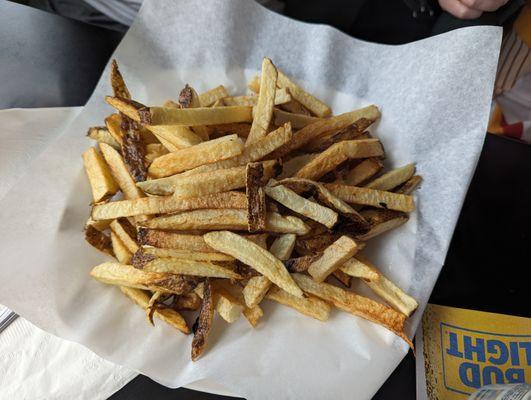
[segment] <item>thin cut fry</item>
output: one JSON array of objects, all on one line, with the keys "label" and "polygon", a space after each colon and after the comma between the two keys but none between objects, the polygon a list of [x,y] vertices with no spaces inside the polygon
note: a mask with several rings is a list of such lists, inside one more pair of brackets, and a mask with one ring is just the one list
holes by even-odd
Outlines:
[{"label": "thin cut fry", "polygon": [[266,250],[241,236],[228,231],[221,231],[219,232],[209,232],[203,236],[206,242],[212,247],[226,254],[230,255],[255,269],[269,279],[275,284],[293,295],[297,297],[302,297],[302,292],[292,280],[282,262]]},{"label": "thin cut fry", "polygon": [[97,249],[109,255],[114,256],[114,253],[112,248],[111,239],[108,235],[98,230],[90,225],[85,226],[85,240],[91,245]]},{"label": "thin cut fry", "polygon": [[318,282],[323,282],[326,278],[329,275],[337,269],[349,259],[354,256],[359,249],[359,247],[355,241],[347,236],[342,236],[324,250],[322,256],[311,264],[308,268],[308,273]]},{"label": "thin cut fry", "polygon": [[291,113],[311,116],[311,112],[307,109],[298,101],[294,99],[286,103],[281,106],[282,109]]},{"label": "thin cut fry", "polygon": [[193,260],[198,261],[221,262],[228,262],[236,260],[228,255],[212,251],[208,252],[202,252],[186,250],[173,249],[150,247],[147,246],[142,248],[142,251],[146,254],[161,258],[165,258],[168,257],[176,259]]},{"label": "thin cut fry", "polygon": [[157,258],[146,263],[143,268],[145,271],[170,273],[206,277],[233,279],[243,279],[240,275],[228,269],[207,261],[203,261],[187,260],[175,258]]},{"label": "thin cut fry", "polygon": [[222,84],[212,89],[199,95],[199,100],[201,107],[208,107],[212,105],[217,101],[229,96],[229,94],[226,89]]},{"label": "thin cut fry", "polygon": [[150,272],[137,269],[129,265],[125,265],[117,263],[107,262],[94,267],[90,273],[92,277],[104,283],[141,289],[155,291],[160,291],[164,293],[171,293],[180,294],[188,292],[196,285],[197,281],[195,277],[185,277],[172,274]]},{"label": "thin cut fry", "polygon": [[[278,79],[277,83],[280,88],[287,88],[293,98],[300,102],[300,103],[314,114],[319,117],[326,117],[330,115],[331,111],[330,107],[312,95],[305,91],[288,78],[282,71],[278,70]],[[261,84],[263,83],[261,80]]]},{"label": "thin cut fry", "polygon": [[294,129],[300,129],[305,127],[315,122],[323,120],[323,119],[302,114],[297,114],[285,111],[275,108],[273,112],[275,125],[279,126],[289,122]]},{"label": "thin cut fry", "polygon": [[181,125],[190,126],[219,124],[241,122],[252,122],[252,107],[229,106],[228,107],[206,108],[202,107],[200,108],[178,109],[174,108],[152,107],[146,108],[139,110],[137,117],[141,123],[149,125]]},{"label": "thin cut fry", "polygon": [[379,159],[375,158],[369,158],[364,160],[353,168],[343,177],[342,181],[338,181],[334,183],[340,183],[355,186],[369,179],[377,173],[383,168],[383,164]]},{"label": "thin cut fry", "polygon": [[[213,281],[214,290],[214,294],[213,298],[216,312],[228,323],[232,323],[236,321],[242,313],[244,306],[233,296],[225,290],[221,290]],[[194,291],[200,298],[203,298],[203,282],[196,287]]]},{"label": "thin cut fry", "polygon": [[113,138],[120,146],[116,150],[120,150],[121,146],[123,143],[123,139],[124,133],[121,127],[121,115],[115,113],[104,119],[106,127],[110,134]]},{"label": "thin cut fry", "polygon": [[348,203],[372,206],[379,208],[386,208],[392,210],[407,212],[412,212],[415,208],[414,200],[411,196],[378,190],[338,184],[325,184],[325,187],[338,197]]},{"label": "thin cut fry", "polygon": [[213,139],[231,134],[237,134],[239,137],[244,138],[248,137],[251,125],[247,123],[234,123],[230,124],[212,125],[207,127],[208,136]]},{"label": "thin cut fry", "polygon": [[303,215],[324,225],[331,228],[338,222],[338,214],[332,210],[319,204],[304,198],[288,188],[281,185],[276,186],[266,186],[264,189],[267,195],[283,205],[299,214]]},{"label": "thin cut fry", "polygon": [[[186,334],[191,333],[183,317],[176,311],[172,309],[166,308],[162,308],[160,309],[155,309],[153,315],[157,318],[165,322],[175,328]],[[120,287],[120,290],[137,304],[144,310],[148,307],[150,298],[148,294],[141,290],[128,287]]]},{"label": "thin cut fry", "polygon": [[122,191],[126,199],[134,199],[144,197],[144,195],[140,189],[136,185],[135,181],[131,176],[120,154],[112,147],[104,143],[100,143],[99,145],[104,158],[108,165],[115,181]]},{"label": "thin cut fry", "polygon": [[215,250],[206,244],[201,235],[195,235],[162,231],[153,230],[142,228],[140,228],[138,234],[138,239],[140,244],[154,246],[160,248],[195,251],[200,252],[215,252]]},{"label": "thin cut fry", "polygon": [[102,142],[107,144],[113,147],[118,150],[120,149],[120,144],[111,134],[107,128],[102,126],[92,127],[88,129],[87,136],[88,137],[98,142]]},{"label": "thin cut fry", "polygon": [[124,134],[121,149],[123,159],[132,177],[137,181],[144,181],[147,176],[147,164],[145,158],[146,151],[145,144],[141,141],[139,124],[125,117],[122,120],[122,129],[124,130]]},{"label": "thin cut fry", "polygon": [[297,273],[292,275],[294,279],[301,287],[304,291],[331,303],[338,308],[352,314],[376,323],[388,329],[406,341],[413,348],[412,344],[403,331],[406,316],[384,305],[354,293],[326,283],[320,283],[313,281],[310,277]]},{"label": "thin cut fry", "polygon": [[333,130],[325,134],[316,141],[312,141],[305,146],[304,147],[305,151],[312,152],[322,152],[335,143],[346,140],[363,139],[366,132],[363,132],[375,121],[364,118],[361,118],[352,124],[342,129],[337,130]]},{"label": "thin cut fry", "polygon": [[285,235],[278,236],[271,245],[270,252],[276,257],[280,260],[286,260],[290,257],[295,245],[296,239],[296,234],[283,234]]},{"label": "thin cut fry", "polygon": [[158,143],[154,144],[147,144],[146,146],[146,150],[145,159],[148,165],[149,164],[155,159],[159,157],[168,153],[168,149],[163,145],[161,143]]},{"label": "thin cut fry", "polygon": [[361,118],[365,118],[371,120],[377,120],[381,114],[376,106],[372,105],[361,109],[349,112],[325,119],[320,120],[310,124],[298,131],[291,141],[278,150],[273,155],[274,158],[282,157],[291,152],[302,147],[311,141],[316,140],[332,130],[342,129],[352,124]]},{"label": "thin cut fry", "polygon": [[85,168],[92,190],[93,200],[96,203],[113,196],[118,190],[118,186],[111,175],[111,173],[107,164],[102,156],[95,148],[92,147],[87,150],[82,155]]},{"label": "thin cut fry", "polygon": [[[222,229],[247,230],[247,214],[246,210],[232,209],[203,209],[179,213],[175,215],[158,217],[144,222],[143,225],[148,228],[155,229],[190,230],[215,230]],[[290,216],[285,217],[273,212],[268,212],[266,222],[266,231],[282,233],[293,233],[302,235],[308,233],[309,229],[300,219]]]},{"label": "thin cut fry", "polygon": [[242,312],[244,316],[248,321],[252,327],[256,327],[260,319],[263,315],[263,309],[258,305],[251,307],[246,306],[245,303],[242,292],[241,287],[236,285],[231,285],[224,281],[218,280],[215,284],[216,290],[223,295],[232,296],[235,300],[239,304],[243,306]]},{"label": "thin cut fry", "polygon": [[113,59],[111,65],[111,72],[110,76],[111,84],[113,90],[114,96],[130,99],[131,97],[129,91],[119,70],[118,65],[115,59]]},{"label": "thin cut fry", "polygon": [[211,140],[180,150],[162,156],[154,160],[149,169],[150,175],[157,178],[171,175],[191,169],[201,165],[211,163],[233,157],[242,153],[243,149],[243,143],[239,137],[234,134],[217,139]]},{"label": "thin cut fry", "polygon": [[246,169],[246,189],[248,220],[248,228],[249,232],[265,230],[266,224],[266,208],[265,195],[263,185],[264,169],[262,163],[248,163]]},{"label": "thin cut fry", "polygon": [[135,253],[139,248],[139,247],[135,240],[130,235],[127,231],[122,222],[118,220],[114,220],[110,225],[110,227],[113,233],[118,236],[123,243],[131,253]]},{"label": "thin cut fry", "polygon": [[111,240],[113,251],[118,262],[122,264],[130,264],[133,255],[120,239],[115,233],[111,231]]},{"label": "thin cut fry", "polygon": [[398,193],[408,195],[412,193],[420,184],[422,181],[422,177],[418,175],[414,175],[416,176],[411,177],[408,181],[395,190],[395,193]]},{"label": "thin cut fry", "polygon": [[[202,107],[200,97],[194,89],[187,84],[179,94],[179,106],[182,108],[195,108]],[[206,126],[199,125],[192,128],[194,133],[198,135],[202,140],[209,140],[209,135]],[[214,89],[210,92],[208,96],[212,95],[216,96],[223,95],[226,93],[225,89],[219,89],[219,87]],[[205,95],[203,100],[208,104],[209,98],[208,100]],[[222,101],[222,99],[217,99],[215,103]],[[187,131],[191,128],[186,127]]]},{"label": "thin cut fry", "polygon": [[363,279],[369,281],[376,281],[380,279],[380,275],[375,269],[370,267],[367,263],[360,261],[360,257],[358,254],[357,258],[355,257],[348,260],[341,266],[339,270],[348,275],[352,277]]},{"label": "thin cut fry", "polygon": [[364,257],[359,254],[355,263],[361,266],[361,265],[366,269],[379,276],[378,279],[367,279],[363,278],[365,283],[379,296],[394,308],[409,317],[419,305],[416,300],[407,294],[391,281],[378,271],[378,269]]},{"label": "thin cut fry", "polygon": [[117,201],[100,204],[95,205],[92,210],[92,218],[96,221],[141,215],[164,214],[207,208],[214,209],[232,208],[239,209],[247,209],[247,200],[245,194],[238,192],[225,192],[200,197],[186,198],[177,198],[173,196],[153,197],[148,197],[137,199]]},{"label": "thin cut fry", "polygon": [[364,140],[351,140],[339,142],[333,145],[313,159],[296,173],[296,177],[316,180],[331,171],[343,162],[349,159],[373,157],[380,156],[384,154],[382,146],[378,139],[368,139]]},{"label": "thin cut fry", "polygon": [[383,209],[368,209],[361,212],[362,215],[369,224],[370,228],[367,232],[357,235],[356,237],[361,240],[368,240],[385,232],[400,226],[408,221],[408,215],[402,212]]},{"label": "thin cut fry", "polygon": [[282,179],[294,176],[297,172],[317,156],[319,154],[301,154],[283,162],[283,167],[282,172],[279,176],[279,179]]},{"label": "thin cut fry", "polygon": [[186,126],[178,125],[152,125],[154,126],[146,126],[167,149],[171,152],[190,147],[198,144],[202,142],[202,138]]},{"label": "thin cut fry", "polygon": [[214,310],[214,305],[213,292],[209,278],[204,283],[202,301],[199,314],[195,328],[192,343],[191,357],[192,361],[196,361],[203,353],[206,346],[208,337],[212,325]]},{"label": "thin cut fry", "polygon": [[399,186],[404,183],[412,177],[415,171],[415,164],[408,164],[404,166],[393,170],[377,178],[364,186],[372,189],[383,190],[391,190]]},{"label": "thin cut fry", "polygon": [[[258,96],[234,96],[232,97],[225,97],[223,100],[225,106],[256,106],[258,98]],[[291,101],[291,97],[286,89],[276,89],[274,103],[276,105],[282,105],[287,103]]]},{"label": "thin cut fry", "polygon": [[266,135],[272,118],[275,96],[277,80],[277,71],[270,59],[264,58],[262,62],[262,72],[260,84],[260,91],[258,95],[257,105],[255,107],[253,120],[250,132],[246,142],[247,147],[248,146]]},{"label": "thin cut fry", "polygon": [[331,308],[329,304],[313,296],[308,296],[301,298],[296,297],[279,288],[280,287],[272,286],[266,296],[267,299],[272,300],[296,310],[301,313],[321,321],[325,321],[328,320]]}]

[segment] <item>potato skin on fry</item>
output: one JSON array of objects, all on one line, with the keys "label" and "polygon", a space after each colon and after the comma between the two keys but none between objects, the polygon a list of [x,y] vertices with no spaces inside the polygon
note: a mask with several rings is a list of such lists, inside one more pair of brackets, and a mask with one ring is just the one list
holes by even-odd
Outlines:
[{"label": "potato skin on fry", "polygon": [[193,328],[194,334],[192,344],[191,355],[192,361],[196,361],[203,353],[205,349],[212,324],[214,311],[214,306],[212,288],[210,279],[206,279],[203,286],[203,297],[198,318]]}]

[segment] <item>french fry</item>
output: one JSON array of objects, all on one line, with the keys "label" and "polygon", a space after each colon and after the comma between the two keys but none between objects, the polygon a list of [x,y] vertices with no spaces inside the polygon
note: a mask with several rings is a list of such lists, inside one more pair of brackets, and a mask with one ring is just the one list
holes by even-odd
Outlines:
[{"label": "french fry", "polygon": [[409,195],[420,185],[422,181],[422,177],[418,175],[415,175],[394,191],[396,193],[408,195]]},{"label": "french fry", "polygon": [[227,106],[229,107],[207,108],[195,108],[183,109],[156,107],[150,107],[139,110],[138,117],[141,123],[149,125],[175,125],[196,126],[242,122],[252,122],[252,108],[240,106]]},{"label": "french fry", "polygon": [[234,123],[230,124],[212,125],[207,127],[209,137],[213,139],[231,134],[236,134],[242,138],[247,138],[250,130],[251,125],[247,123]]},{"label": "french fry", "polygon": [[322,152],[332,145],[338,142],[348,140],[363,139],[364,131],[375,121],[364,118],[361,118],[345,128],[338,130],[333,130],[319,138],[317,141],[312,141],[305,146],[304,145],[304,150],[310,152]]},{"label": "french fry", "polygon": [[262,163],[248,163],[246,169],[246,185],[245,183],[247,200],[248,228],[249,232],[265,230],[266,224],[266,208],[265,195],[263,185],[264,169]]},{"label": "french fry", "polygon": [[315,154],[302,154],[294,157],[288,160],[283,162],[283,167],[282,172],[279,176],[279,179],[282,179],[294,176],[297,172],[317,156],[319,154]]},{"label": "french fry", "polygon": [[321,321],[325,321],[328,320],[331,309],[330,305],[324,301],[312,296],[308,296],[301,298],[296,297],[281,289],[279,287],[273,286],[269,290],[266,296],[267,299],[271,300],[292,308],[301,313]]},{"label": "french fry", "polygon": [[356,237],[361,240],[368,240],[390,230],[398,227],[407,222],[409,218],[407,214],[402,212],[383,209],[369,209],[361,211],[361,214],[365,220],[369,223],[370,228],[367,232],[357,235]]},{"label": "french fry", "polygon": [[322,121],[322,118],[314,117],[302,114],[297,114],[281,110],[282,109],[275,108],[273,112],[274,120],[275,125],[279,126],[286,123],[290,123],[294,129],[300,129],[318,121]]},{"label": "french fry", "polygon": [[351,140],[339,142],[333,145],[313,159],[295,174],[296,177],[316,180],[331,171],[343,162],[349,159],[362,158],[381,156],[384,154],[382,146],[378,139],[368,139],[364,140]]},{"label": "french fry", "polygon": [[251,91],[255,93],[259,93],[260,87],[260,76],[258,75],[256,75],[249,81],[247,86]]},{"label": "french fry", "polygon": [[87,136],[88,137],[98,142],[102,142],[107,144],[118,150],[120,149],[120,143],[112,136],[107,127],[101,126],[96,127],[92,127],[88,129]]},{"label": "french fry", "polygon": [[260,319],[263,315],[263,309],[258,305],[251,307],[246,306],[243,296],[242,291],[240,286],[227,284],[227,282],[219,280],[215,282],[216,290],[222,295],[232,296],[237,303],[243,306],[242,312],[244,316],[248,321],[252,327],[256,327]]},{"label": "french fry", "polygon": [[[155,309],[153,315],[157,318],[163,321],[173,327],[186,334],[191,333],[183,317],[175,310],[167,308],[163,308],[161,309]],[[141,290],[128,287],[120,287],[120,290],[144,310],[148,307],[150,298],[148,294]]]},{"label": "french fry", "polygon": [[277,158],[282,157],[291,152],[300,148],[310,142],[317,140],[331,130],[338,130],[347,127],[361,118],[365,118],[371,120],[377,120],[381,114],[376,106],[372,105],[358,110],[356,110],[314,122],[306,126],[296,133],[292,140],[273,153],[272,157]]},{"label": "french fry", "polygon": [[401,185],[411,178],[415,171],[415,164],[409,164],[386,173],[370,182],[364,187],[374,189],[381,190],[391,190]]},{"label": "french fry", "polygon": [[243,279],[240,275],[228,269],[207,261],[186,260],[175,258],[157,258],[144,264],[143,270],[154,272],[168,273],[206,277],[216,278],[237,279]]},{"label": "french fry", "polygon": [[160,291],[164,293],[171,293],[180,294],[188,292],[197,284],[197,279],[193,277],[180,276],[172,274],[143,271],[130,266],[111,262],[107,262],[94,267],[90,273],[92,277],[101,282],[109,284],[153,291]]},{"label": "french fry", "polygon": [[170,152],[179,151],[177,150],[184,149],[199,144],[203,141],[202,138],[186,126],[176,125],[156,125],[147,127]]},{"label": "french fry", "polygon": [[335,195],[347,203],[371,206],[379,208],[407,212],[414,211],[415,207],[414,201],[412,197],[408,195],[397,194],[390,192],[345,185],[339,184],[325,184],[326,188]]},{"label": "french fry", "polygon": [[113,248],[112,247],[111,238],[106,234],[98,230],[90,225],[85,226],[85,240],[91,245],[97,249],[109,255],[114,256]]},{"label": "french fry", "polygon": [[[224,106],[254,106],[257,104],[258,96],[234,96],[232,97],[227,97],[223,98]],[[274,103],[276,105],[282,105],[287,103],[291,101],[291,97],[287,89],[279,89],[277,88],[275,92]]]},{"label": "french fry", "polygon": [[293,250],[295,246],[296,239],[296,235],[287,233],[277,237],[272,244],[270,250],[271,253],[280,260],[286,260],[290,257]]},{"label": "french fry", "polygon": [[170,307],[175,310],[179,311],[184,310],[196,310],[200,308],[201,303],[201,299],[194,291],[189,293],[183,294],[175,297],[174,301]]},{"label": "french fry", "polygon": [[103,157],[95,148],[91,147],[82,154],[85,170],[91,186],[94,204],[107,199],[113,196],[117,192],[119,188],[112,176],[109,168]]},{"label": "french fry", "polygon": [[390,280],[380,273],[377,268],[364,257],[359,254],[355,263],[366,270],[370,270],[373,274],[378,275],[378,279],[369,279],[362,277],[364,283],[393,308],[409,317],[418,307],[418,304],[416,300],[407,294]]},{"label": "french fry", "polygon": [[154,159],[155,159],[163,155],[168,154],[168,150],[165,146],[160,143],[156,143],[158,144],[150,144],[146,145],[146,150],[145,159],[147,163],[148,164],[152,163]]},{"label": "french fry", "polygon": [[296,273],[292,275],[293,279],[297,282],[304,291],[330,303],[342,310],[383,326],[403,339],[412,347],[414,347],[403,331],[406,316],[384,305],[354,293],[326,283],[319,283],[304,275]]},{"label": "french fry", "polygon": [[104,231],[109,228],[109,226],[112,221],[112,220],[105,219],[96,221],[90,217],[89,217],[85,223],[85,227],[91,226],[99,231]]},{"label": "french fry", "polygon": [[133,255],[121,240],[112,230],[110,234],[113,252],[118,262],[122,264],[130,264]]},{"label": "french fry", "polygon": [[112,231],[122,242],[131,253],[135,253],[139,248],[138,244],[137,244],[135,239],[132,238],[130,234],[124,226],[124,223],[119,220],[115,220],[109,225]]},{"label": "french fry", "polygon": [[368,265],[366,262],[361,261],[361,257],[359,255],[356,257],[354,257],[346,261],[339,269],[339,270],[348,275],[352,277],[357,278],[363,279],[369,281],[376,281],[380,278],[381,274],[377,272],[377,270]]},{"label": "french fry", "polygon": [[319,204],[304,198],[288,188],[281,185],[273,186],[268,185],[264,189],[267,195],[283,205],[299,214],[303,215],[324,225],[331,229],[337,222],[338,220],[338,214],[332,210]]},{"label": "french fry", "polygon": [[[194,89],[187,84],[179,94],[179,102],[178,106],[181,108],[197,108],[202,107],[200,97]],[[225,88],[221,86],[210,91],[206,93],[203,97],[203,102],[208,103],[210,99],[217,99],[215,103],[222,101],[222,99],[217,97],[227,94]],[[192,129],[194,133],[198,136],[203,140],[208,140],[209,136],[208,131],[206,127],[201,125],[197,125],[192,128],[182,127],[188,130]]]},{"label": "french fry", "polygon": [[140,244],[154,246],[159,248],[194,251],[199,252],[215,252],[215,250],[206,244],[201,235],[196,235],[179,233],[153,230],[142,228],[140,228],[138,234],[138,239]]},{"label": "french fry", "polygon": [[262,62],[262,73],[260,83],[260,90],[258,96],[257,104],[255,108],[251,129],[245,145],[248,146],[266,135],[272,118],[275,96],[277,80],[277,71],[270,59],[264,58]]},{"label": "french fry", "polygon": [[145,144],[141,141],[139,124],[127,118],[122,118],[122,126],[124,133],[121,149],[123,159],[132,177],[137,181],[144,181],[147,176],[147,164],[145,158],[146,149],[145,148]]},{"label": "french fry", "polygon": [[[233,296],[225,290],[221,290],[217,285],[214,285],[214,295],[213,297],[215,310],[220,316],[223,319],[228,323],[232,323],[236,321],[242,313],[244,306]],[[194,291],[200,298],[203,298],[203,282],[196,287]],[[213,281],[212,284],[216,284]]]},{"label": "french fry", "polygon": [[143,247],[142,250],[145,254],[151,255],[155,257],[161,258],[165,258],[167,257],[175,259],[193,260],[198,261],[221,262],[230,262],[235,260],[234,258],[225,254],[219,253],[214,252],[213,250],[209,252],[202,252],[185,250],[173,249],[150,247]]},{"label": "french fry", "polygon": [[359,245],[352,239],[347,236],[342,236],[325,249],[321,257],[308,266],[308,272],[316,282],[323,282],[327,276],[331,274],[349,259],[354,256],[359,249]]},{"label": "french fry", "polygon": [[309,266],[317,260],[322,256],[322,252],[317,253],[289,259],[284,261],[284,264],[288,270],[288,271],[293,272],[304,272],[308,270]]},{"label": "french fry", "polygon": [[369,158],[364,160],[351,169],[343,178],[341,181],[337,181],[334,183],[342,183],[342,184],[355,186],[369,179],[377,173],[383,168],[383,164],[379,159],[375,158]]},{"label": "french fry", "polygon": [[[247,211],[238,209],[203,209],[184,212],[169,216],[158,217],[144,222],[143,225],[148,228],[155,229],[190,230],[219,230],[224,229],[243,230],[247,230]],[[270,232],[304,234],[308,233],[309,229],[300,219],[290,216],[284,217],[277,213],[269,212],[266,219],[266,230]]]},{"label": "french fry", "polygon": [[120,150],[123,143],[123,136],[124,134],[121,128],[121,118],[119,114],[112,114],[105,119],[105,124],[108,131],[115,141],[119,146],[116,150]]},{"label": "french fry", "polygon": [[243,149],[243,143],[239,137],[235,135],[225,136],[221,138],[208,141],[164,155],[154,160],[149,168],[150,175],[157,178],[172,175],[178,173],[200,166],[204,164],[208,164],[236,156],[242,153]]},{"label": "french fry", "polygon": [[201,107],[208,107],[213,105],[217,101],[229,96],[229,94],[226,89],[223,85],[220,85],[199,95],[199,100]]},{"label": "french fry", "polygon": [[[326,117],[330,115],[331,111],[330,107],[312,95],[305,91],[288,78],[282,71],[278,70],[278,78],[277,83],[280,88],[284,88],[288,89],[292,97],[298,101],[306,108],[314,114],[319,117]],[[262,86],[262,80],[261,83]]]},{"label": "french fry", "polygon": [[131,176],[120,154],[112,147],[104,143],[99,143],[100,149],[103,155],[103,156],[109,167],[112,175],[115,181],[123,192],[126,199],[134,199],[144,197],[144,195],[140,189],[136,185],[135,181]]},{"label": "french fry", "polygon": [[286,103],[282,104],[281,108],[286,111],[295,114],[299,114],[311,116],[311,112],[307,109],[298,101],[294,99]]},{"label": "french fry", "polygon": [[196,361],[203,353],[207,343],[208,336],[212,326],[214,310],[214,305],[213,292],[209,278],[203,283],[203,292],[202,301],[198,318],[197,319],[197,324],[192,342],[192,346],[191,355],[192,361]]},{"label": "french fry", "polygon": [[347,274],[346,274],[339,269],[337,269],[329,276],[332,276],[344,286],[348,288],[350,288],[352,279],[352,277]]},{"label": "french fry", "polygon": [[118,65],[114,58],[111,63],[111,70],[110,77],[111,85],[113,90],[114,96],[130,99],[131,98],[130,93],[119,70]]},{"label": "french fry", "polygon": [[302,297],[302,292],[292,280],[282,262],[266,250],[241,236],[228,231],[222,231],[218,232],[209,232],[203,236],[207,244],[217,250],[230,255],[253,268],[277,285],[296,297]]}]

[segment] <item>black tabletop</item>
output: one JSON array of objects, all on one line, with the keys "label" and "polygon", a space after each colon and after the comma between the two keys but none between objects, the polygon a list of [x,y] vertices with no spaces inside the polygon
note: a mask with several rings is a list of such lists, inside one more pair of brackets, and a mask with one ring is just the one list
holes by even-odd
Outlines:
[{"label": "black tabletop", "polygon": [[[531,201],[531,147],[516,141],[488,135],[458,223],[446,261],[431,298],[432,303],[525,316],[531,316],[528,307],[528,283],[522,277],[531,255],[529,250],[531,217],[529,205]],[[90,26],[27,7],[0,0],[0,103],[0,109],[16,107],[82,106],[90,95],[110,55],[121,39],[120,33]],[[169,389],[157,384],[145,376],[139,376],[110,398],[114,400],[177,398],[199,400],[223,398],[185,389]],[[373,399],[415,399],[415,360],[410,351]]]}]

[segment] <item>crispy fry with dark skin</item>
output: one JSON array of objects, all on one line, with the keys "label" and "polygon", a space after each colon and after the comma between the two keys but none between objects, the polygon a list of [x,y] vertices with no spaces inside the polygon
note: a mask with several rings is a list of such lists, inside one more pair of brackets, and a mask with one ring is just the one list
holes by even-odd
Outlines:
[{"label": "crispy fry with dark skin", "polygon": [[192,361],[196,361],[203,353],[205,349],[212,324],[214,311],[214,305],[211,281],[207,278],[204,283],[203,290],[203,298],[198,318],[192,329],[193,329],[194,335],[192,343],[191,355]]},{"label": "crispy fry with dark skin", "polygon": [[131,98],[130,93],[119,70],[118,65],[115,59],[113,58],[111,68],[111,74],[110,76],[111,84],[114,94],[114,96],[129,99]]},{"label": "crispy fry with dark skin", "polygon": [[131,265],[138,269],[143,269],[144,266],[149,262],[155,259],[156,257],[150,254],[145,253],[142,249],[140,249],[134,253],[132,258],[131,259]]},{"label": "crispy fry with dark skin", "polygon": [[333,144],[345,140],[350,140],[355,139],[361,135],[374,121],[366,118],[361,118],[349,126],[342,129],[332,132],[329,136],[318,139],[320,140],[313,141],[304,146],[305,151],[312,152],[322,152]]},{"label": "crispy fry with dark skin", "polygon": [[308,255],[300,257],[288,259],[283,262],[287,269],[291,272],[305,272],[311,264],[322,256],[321,252],[312,255]]},{"label": "crispy fry with dark skin", "polygon": [[138,123],[125,116],[122,116],[122,121],[121,125],[124,132],[123,143],[121,147],[124,160],[132,177],[138,182],[145,181],[147,177],[147,163],[145,158],[146,154],[146,148],[141,139],[140,131],[140,127]]},{"label": "crispy fry with dark skin", "polygon": [[261,231],[266,229],[266,208],[265,193],[263,188],[264,182],[263,183],[264,171],[263,164],[259,162],[247,164],[246,171],[246,188],[248,219],[248,228],[249,232],[254,232]]},{"label": "crispy fry with dark skin", "polygon": [[97,249],[109,255],[114,256],[114,253],[112,249],[112,245],[111,240],[109,236],[90,225],[85,226],[85,238],[88,243]]}]

